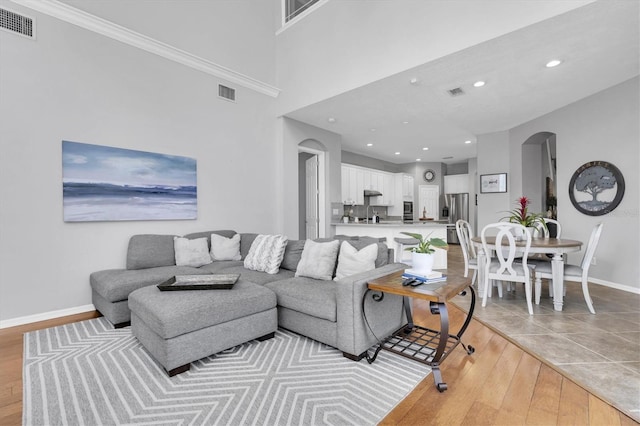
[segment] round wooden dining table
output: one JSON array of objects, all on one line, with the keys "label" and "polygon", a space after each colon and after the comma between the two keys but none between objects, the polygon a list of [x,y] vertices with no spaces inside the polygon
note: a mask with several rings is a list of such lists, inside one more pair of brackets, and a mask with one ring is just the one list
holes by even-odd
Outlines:
[{"label": "round wooden dining table", "polygon": [[[564,283],[564,260],[562,254],[580,251],[583,243],[577,240],[550,238],[532,238],[529,254],[553,254],[551,261],[552,270],[553,298],[554,310],[558,311],[562,311],[563,307]],[[477,252],[478,260],[478,283],[483,283],[484,274],[484,269],[481,265],[485,265],[486,259],[483,247],[481,237],[473,237],[471,240],[474,246],[478,248]],[[487,245],[490,250],[495,250],[495,237],[486,237]],[[479,289],[482,294],[491,289]],[[519,244],[525,245],[524,241]]]}]

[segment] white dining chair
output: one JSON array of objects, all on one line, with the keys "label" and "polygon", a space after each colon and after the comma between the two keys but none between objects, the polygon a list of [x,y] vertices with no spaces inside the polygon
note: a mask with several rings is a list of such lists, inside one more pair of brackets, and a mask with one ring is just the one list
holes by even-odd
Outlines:
[{"label": "white dining chair", "polygon": [[[598,223],[593,229],[587,246],[584,253],[580,266],[568,264],[564,266],[564,274],[563,281],[581,282],[584,298],[590,313],[595,314],[592,300],[589,293],[588,284],[588,278],[589,268],[597,247],[602,230],[603,223]],[[540,263],[536,264],[535,271],[535,300],[538,305],[540,301],[541,283],[541,279],[547,279],[551,290],[553,276],[552,272],[551,263]]]},{"label": "white dining chair", "polygon": [[557,220],[548,218],[542,218],[546,226],[542,226],[542,224],[538,223],[534,226],[535,231],[532,237],[550,238],[550,233],[548,225],[553,224],[556,229],[556,233],[555,238],[559,239],[561,236],[562,228],[560,224]]},{"label": "white dining chair", "polygon": [[[531,234],[525,227],[519,224],[503,222],[488,224],[481,230],[481,238],[483,250],[486,255],[486,261],[483,267],[483,286],[484,290],[482,306],[486,306],[487,297],[491,289],[489,282],[495,280],[524,283],[525,292],[529,314],[533,316],[531,276],[530,268],[527,262],[531,243]],[[518,234],[518,229],[525,237],[524,246],[518,245],[514,235]],[[495,234],[495,244],[491,248],[487,242],[487,236]],[[487,254],[493,251],[494,253],[491,257]]]},{"label": "white dining chair", "polygon": [[465,264],[464,278],[468,276],[469,270],[474,270],[471,284],[472,286],[476,282],[478,269],[477,256],[474,246],[471,241],[473,237],[473,231],[469,223],[464,220],[458,220],[455,225],[456,227],[456,231],[461,248]]},{"label": "white dining chair", "polygon": [[[561,239],[562,228],[560,223],[556,220],[548,218],[543,218],[546,226],[543,226],[539,223],[534,226],[534,233],[531,237],[546,238],[550,238],[549,224],[555,225],[556,231],[555,239]],[[541,261],[542,263],[548,264],[552,261],[553,255],[540,253],[532,256],[529,259],[529,264],[537,268]],[[539,304],[540,298],[540,288],[534,286],[534,292],[536,303]],[[548,289],[550,298],[553,294],[553,289],[551,284]]]}]

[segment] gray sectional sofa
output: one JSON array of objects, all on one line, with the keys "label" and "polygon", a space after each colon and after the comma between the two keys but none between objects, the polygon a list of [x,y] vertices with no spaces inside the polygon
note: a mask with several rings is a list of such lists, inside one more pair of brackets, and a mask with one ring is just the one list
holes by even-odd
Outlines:
[{"label": "gray sectional sofa", "polygon": [[[393,251],[376,239],[364,237],[348,237],[349,244],[359,249],[375,242],[379,247],[374,269],[333,281],[294,276],[306,242],[302,240],[289,240],[278,273],[272,274],[246,269],[243,262],[257,234],[241,233],[240,248],[241,260],[214,261],[198,268],[175,265],[174,235],[134,235],[129,242],[125,269],[114,269],[95,272],[90,275],[93,305],[116,327],[127,326],[131,320],[128,298],[131,293],[142,288],[156,285],[176,275],[190,275],[216,273],[239,273],[242,280],[262,286],[275,294],[277,303],[277,326],[284,328],[337,348],[347,357],[357,360],[361,359],[369,348],[377,342],[377,338],[385,337],[406,324],[401,297],[388,295],[378,302],[369,297],[362,303],[368,281],[405,268],[404,264],[393,263]],[[210,240],[211,233],[230,238],[237,233],[231,230],[216,230],[189,234],[184,237],[191,239],[206,237]],[[366,311],[366,323],[363,314],[363,306]]]}]

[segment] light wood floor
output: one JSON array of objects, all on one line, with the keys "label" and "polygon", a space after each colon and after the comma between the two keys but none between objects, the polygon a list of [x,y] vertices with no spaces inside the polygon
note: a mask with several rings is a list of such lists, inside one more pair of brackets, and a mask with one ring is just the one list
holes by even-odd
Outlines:
[{"label": "light wood floor", "polygon": [[[473,320],[462,341],[476,348],[474,355],[468,356],[461,346],[455,349],[441,367],[444,381],[448,384],[448,390],[443,393],[436,391],[431,374],[383,420],[382,425],[474,425],[493,424],[512,425],[525,424],[548,425],[638,425],[633,420],[563,376],[551,367],[535,358],[480,323]],[[72,316],[0,330],[0,426],[20,425],[22,420],[22,375],[23,333],[96,317],[96,311]],[[421,325],[437,327],[439,318],[430,314],[428,303],[415,303],[414,308],[414,321]],[[457,330],[465,315],[455,307],[449,307],[452,329]],[[449,257],[449,267],[461,268],[460,259],[453,250]]]}]

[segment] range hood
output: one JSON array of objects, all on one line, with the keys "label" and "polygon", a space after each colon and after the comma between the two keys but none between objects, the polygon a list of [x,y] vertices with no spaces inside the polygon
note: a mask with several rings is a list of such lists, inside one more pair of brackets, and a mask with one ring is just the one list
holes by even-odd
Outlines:
[{"label": "range hood", "polygon": [[364,192],[364,196],[366,197],[381,196],[382,194],[382,193],[376,190],[366,190],[365,188]]}]

